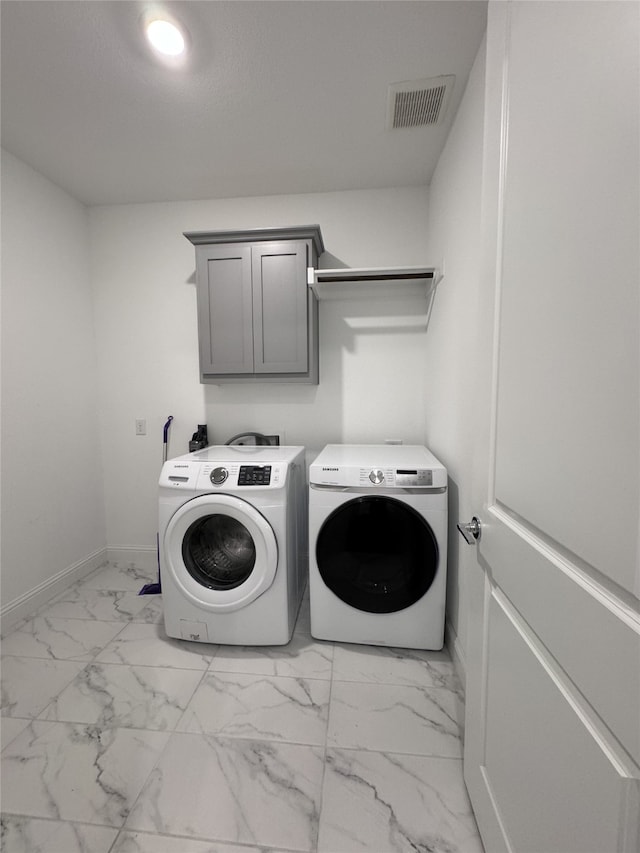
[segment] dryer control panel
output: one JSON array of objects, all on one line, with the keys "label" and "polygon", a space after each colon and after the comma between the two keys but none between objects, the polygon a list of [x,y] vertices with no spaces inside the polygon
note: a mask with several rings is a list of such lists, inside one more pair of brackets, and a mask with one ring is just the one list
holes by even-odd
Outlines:
[{"label": "dryer control panel", "polygon": [[393,489],[442,491],[447,489],[447,470],[423,445],[327,445],[311,465],[309,471],[309,483],[311,487],[334,487],[367,491],[372,489],[383,490]]},{"label": "dryer control panel", "polygon": [[429,469],[413,469],[375,468],[371,469],[361,468],[359,475],[359,485],[363,486],[376,485],[399,488],[412,487],[428,488],[433,486],[433,471]]},{"label": "dryer control panel", "polygon": [[397,469],[395,472],[395,482],[396,486],[408,486],[429,487],[433,485],[433,471],[430,469]]},{"label": "dryer control panel", "polygon": [[374,487],[385,488],[411,488],[422,489],[441,488],[446,486],[446,474],[437,470],[422,468],[392,468],[388,467],[356,468],[327,466],[311,471],[310,483],[317,485],[334,485],[344,487],[370,488]]}]

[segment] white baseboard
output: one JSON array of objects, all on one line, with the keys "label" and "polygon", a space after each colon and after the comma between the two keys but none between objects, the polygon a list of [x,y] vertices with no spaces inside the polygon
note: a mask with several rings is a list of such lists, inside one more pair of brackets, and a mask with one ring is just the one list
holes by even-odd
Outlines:
[{"label": "white baseboard", "polygon": [[108,562],[113,565],[123,567],[134,565],[142,570],[147,571],[152,575],[158,569],[157,552],[156,548],[146,548],[134,546],[109,546],[106,551]]},{"label": "white baseboard", "polygon": [[155,548],[146,548],[126,546],[116,546],[101,549],[83,560],[65,569],[16,599],[3,606],[0,610],[1,635],[5,635],[19,624],[30,618],[51,600],[74,584],[108,563],[118,566],[128,566],[133,564],[145,571],[152,577],[157,571],[157,552]]},{"label": "white baseboard", "polygon": [[34,613],[63,591],[84,578],[108,562],[107,549],[101,549],[88,557],[59,572],[36,587],[14,600],[3,606],[0,610],[1,630],[4,635],[25,620],[32,617]]},{"label": "white baseboard", "polygon": [[458,676],[464,689],[466,684],[466,659],[464,650],[455,631],[447,619],[445,626],[445,644],[449,651]]}]

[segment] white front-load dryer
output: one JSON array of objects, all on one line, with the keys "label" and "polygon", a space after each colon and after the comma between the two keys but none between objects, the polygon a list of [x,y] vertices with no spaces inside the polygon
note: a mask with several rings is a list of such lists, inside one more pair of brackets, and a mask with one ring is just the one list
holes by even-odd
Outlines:
[{"label": "white front-load dryer", "polygon": [[445,467],[422,445],[327,445],[309,468],[309,580],[312,635],[319,639],[420,649],[442,649],[444,641],[447,551],[447,473]]},{"label": "white front-load dryer", "polygon": [[306,581],[307,523],[307,496],[304,447],[223,446],[213,446],[168,461],[163,465],[159,485],[159,511],[160,571],[167,636],[200,642],[246,645],[276,645],[289,643]]}]

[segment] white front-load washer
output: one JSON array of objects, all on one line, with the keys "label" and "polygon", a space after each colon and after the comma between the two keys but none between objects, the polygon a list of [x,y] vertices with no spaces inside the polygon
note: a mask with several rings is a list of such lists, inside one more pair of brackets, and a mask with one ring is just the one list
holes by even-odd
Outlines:
[{"label": "white front-load washer", "polygon": [[422,445],[327,445],[309,468],[309,580],[312,635],[319,639],[420,649],[442,649],[444,641],[447,550],[447,473],[445,467]]},{"label": "white front-load washer", "polygon": [[306,581],[307,523],[307,495],[304,447],[225,446],[212,446],[168,461],[163,465],[159,483],[159,552],[166,635],[199,642],[247,645],[276,645],[289,643]]}]

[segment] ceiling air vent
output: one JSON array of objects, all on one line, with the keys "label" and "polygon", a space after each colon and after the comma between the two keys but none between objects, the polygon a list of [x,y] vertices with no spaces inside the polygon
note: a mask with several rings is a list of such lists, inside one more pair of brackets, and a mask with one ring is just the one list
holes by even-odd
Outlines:
[{"label": "ceiling air vent", "polygon": [[421,127],[436,125],[441,121],[445,113],[455,78],[454,74],[415,81],[408,81],[389,85],[387,124],[388,129]]}]

